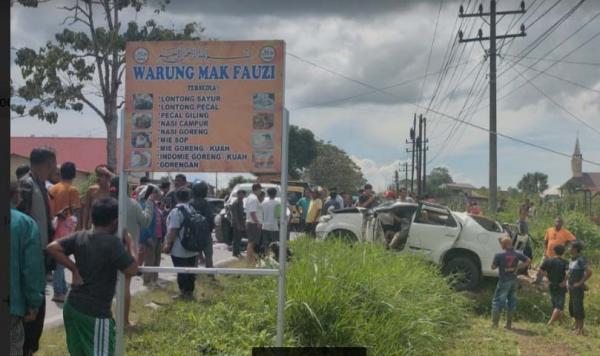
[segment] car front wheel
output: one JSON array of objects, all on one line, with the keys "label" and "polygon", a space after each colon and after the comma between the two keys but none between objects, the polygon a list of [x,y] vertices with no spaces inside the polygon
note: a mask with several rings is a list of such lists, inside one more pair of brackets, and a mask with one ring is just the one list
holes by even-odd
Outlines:
[{"label": "car front wheel", "polygon": [[455,257],[446,263],[443,270],[444,274],[450,277],[450,282],[453,288],[458,291],[475,289],[479,282],[481,275],[479,268],[473,260],[467,257]]}]

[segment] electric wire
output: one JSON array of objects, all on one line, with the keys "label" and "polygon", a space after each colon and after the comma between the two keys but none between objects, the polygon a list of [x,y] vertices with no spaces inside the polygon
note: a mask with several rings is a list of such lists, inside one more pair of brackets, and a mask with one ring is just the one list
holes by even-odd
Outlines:
[{"label": "electric wire", "polygon": [[[499,137],[505,138],[522,144],[562,156],[569,158],[571,158],[572,155],[562,152],[534,143],[499,132],[498,131],[494,132],[482,126],[462,120],[454,116],[438,111],[434,109],[430,109],[430,111],[434,112],[443,117],[456,121],[460,121],[479,130],[492,133]],[[369,84],[342,74],[330,69],[301,58],[297,56],[294,56],[306,63],[347,80],[361,85],[370,89],[375,90],[384,94],[398,99],[402,99],[397,95],[377,88]],[[584,162],[598,166],[600,166],[600,163],[586,159],[583,159]],[[424,110],[428,107],[420,104],[411,104]]]}]

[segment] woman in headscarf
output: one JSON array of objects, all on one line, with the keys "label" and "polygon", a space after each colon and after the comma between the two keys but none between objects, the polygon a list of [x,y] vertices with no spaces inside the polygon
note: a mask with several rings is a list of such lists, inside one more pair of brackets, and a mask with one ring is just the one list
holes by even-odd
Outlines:
[{"label": "woman in headscarf", "polygon": [[[165,234],[162,217],[162,212],[157,204],[153,204],[153,209],[149,226],[141,230],[140,235],[138,258],[138,266],[159,266],[161,259],[162,240]],[[138,200],[142,208],[145,209],[149,201],[155,202],[160,200],[161,194],[159,187],[153,184],[147,184],[140,192]],[[158,273],[143,273],[143,282],[145,286],[157,283],[158,277]]]}]

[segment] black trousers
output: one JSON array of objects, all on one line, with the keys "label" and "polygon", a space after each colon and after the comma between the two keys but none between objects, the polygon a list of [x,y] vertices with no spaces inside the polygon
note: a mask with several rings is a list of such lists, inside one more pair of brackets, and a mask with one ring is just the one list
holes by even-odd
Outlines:
[{"label": "black trousers", "polygon": [[[184,274],[177,274],[177,280],[179,289],[181,293],[191,293],[195,290],[195,286],[196,274],[191,274],[186,273]],[[174,256],[171,256],[174,267],[197,267],[197,256],[186,258],[182,258]]]},{"label": "black trousers", "polygon": [[203,253],[206,268],[212,268],[213,266],[213,247],[212,240],[208,241],[206,241],[200,252]]},{"label": "black trousers", "polygon": [[244,231],[234,228],[232,230],[233,237],[232,241],[233,247],[233,256],[238,256],[241,252],[241,243],[243,232]]},{"label": "black trousers", "polygon": [[23,347],[23,355],[31,355],[39,350],[39,341],[41,337],[43,331],[45,315],[46,308],[45,295],[42,302],[40,306],[35,320],[27,322],[23,322],[25,337]]}]

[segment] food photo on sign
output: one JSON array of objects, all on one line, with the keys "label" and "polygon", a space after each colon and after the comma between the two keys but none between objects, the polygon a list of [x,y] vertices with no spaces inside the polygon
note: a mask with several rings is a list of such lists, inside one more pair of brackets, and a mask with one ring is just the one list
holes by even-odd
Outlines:
[{"label": "food photo on sign", "polygon": [[132,135],[132,146],[135,148],[150,148],[152,147],[152,143],[151,134],[146,132],[133,132]]},{"label": "food photo on sign", "polygon": [[253,148],[258,150],[271,149],[274,147],[273,137],[273,133],[268,133],[258,132],[253,134]]},{"label": "food photo on sign", "polygon": [[257,110],[270,110],[274,109],[275,99],[275,94],[273,93],[255,93],[253,96],[253,101],[254,109]]},{"label": "food photo on sign", "polygon": [[132,116],[132,125],[134,130],[144,130],[151,129],[152,127],[152,112],[134,112]]},{"label": "food photo on sign", "polygon": [[273,113],[258,113],[254,115],[253,120],[253,129],[258,130],[267,130],[273,128],[274,124],[274,117]]},{"label": "food photo on sign", "polygon": [[135,169],[145,168],[149,168],[152,162],[152,155],[150,151],[133,151],[131,157],[131,167]]},{"label": "food photo on sign", "polygon": [[152,110],[153,108],[153,94],[134,94],[134,109],[137,110]]}]

